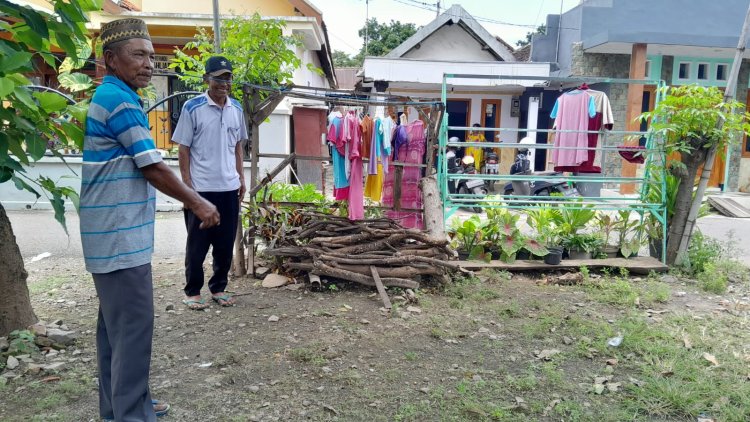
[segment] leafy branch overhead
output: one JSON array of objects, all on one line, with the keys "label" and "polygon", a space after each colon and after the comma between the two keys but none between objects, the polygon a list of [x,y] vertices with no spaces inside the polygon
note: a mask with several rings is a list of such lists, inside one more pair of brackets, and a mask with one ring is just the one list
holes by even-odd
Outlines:
[{"label": "leafy branch overhead", "polygon": [[[302,62],[296,53],[302,46],[301,36],[284,36],[285,22],[281,20],[263,18],[257,13],[250,18],[236,17],[221,21],[222,56],[226,57],[233,65],[233,96],[241,99],[241,83],[248,83],[264,85],[281,86],[292,82],[295,70],[301,67]],[[175,57],[169,67],[176,70],[184,82],[192,89],[199,89],[203,87],[204,64],[208,58],[215,55],[212,33],[204,28],[198,28],[196,40],[188,43],[181,49],[175,50]],[[307,69],[321,75],[320,70],[309,63]]]},{"label": "leafy branch overhead", "polygon": [[4,105],[0,110],[0,183],[13,182],[18,189],[29,191],[39,197],[44,194],[49,196],[58,221],[64,224],[64,198],[69,198],[77,207],[78,197],[74,190],[68,187],[59,187],[52,179],[29,176],[26,167],[41,159],[48,150],[62,158],[57,148],[82,148],[83,140],[82,124],[85,119],[85,104],[71,104],[57,93],[33,91],[30,87],[31,81],[24,75],[35,71],[37,66],[43,63],[57,69],[56,57],[51,51],[56,50],[64,52],[67,57],[62,66],[61,85],[71,87],[70,91],[83,90],[90,80],[70,73],[74,69],[81,67],[90,54],[86,12],[101,10],[102,0],[53,0],[54,15],[23,6],[0,0],[0,12],[3,16],[0,29],[8,35],[0,40],[0,99]]}]

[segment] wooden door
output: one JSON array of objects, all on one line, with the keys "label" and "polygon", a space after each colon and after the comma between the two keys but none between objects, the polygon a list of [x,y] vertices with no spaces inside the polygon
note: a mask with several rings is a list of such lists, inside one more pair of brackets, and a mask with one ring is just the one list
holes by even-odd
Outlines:
[{"label": "wooden door", "polygon": [[[501,121],[500,117],[502,100],[498,99],[482,99],[480,112],[482,117],[480,124],[484,127],[488,127],[499,128]],[[485,137],[488,142],[495,142],[499,140],[495,137],[500,133],[496,131],[486,131],[484,133]]]}]

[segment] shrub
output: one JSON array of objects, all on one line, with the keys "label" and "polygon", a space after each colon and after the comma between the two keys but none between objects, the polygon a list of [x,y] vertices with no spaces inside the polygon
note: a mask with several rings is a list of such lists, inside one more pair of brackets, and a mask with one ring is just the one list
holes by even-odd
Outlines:
[{"label": "shrub", "polygon": [[705,236],[701,232],[696,232],[693,236],[688,251],[688,255],[691,275],[697,275],[705,271],[706,264],[718,261],[724,253],[724,249],[722,245],[718,240]]},{"label": "shrub", "polygon": [[698,280],[701,288],[708,292],[716,294],[722,294],[726,292],[728,285],[728,277],[725,272],[717,269],[716,265],[712,262],[707,262],[704,267],[704,271],[698,274]]}]

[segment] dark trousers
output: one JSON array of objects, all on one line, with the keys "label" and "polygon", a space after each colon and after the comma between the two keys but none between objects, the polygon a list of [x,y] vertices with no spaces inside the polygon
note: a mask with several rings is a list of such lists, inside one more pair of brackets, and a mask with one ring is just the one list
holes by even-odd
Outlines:
[{"label": "dark trousers", "polygon": [[151,263],[136,267],[102,274],[92,274],[99,299],[99,308],[96,339],[99,376],[99,395],[100,417],[107,419],[113,419],[118,422],[151,422],[156,421],[148,385],[154,320],[153,293]]},{"label": "dark trousers", "polygon": [[239,208],[238,190],[224,192],[199,192],[200,195],[210,202],[215,205],[220,215],[221,224],[205,230],[198,228],[201,222],[191,210],[184,210],[184,214],[187,231],[187,240],[185,264],[186,285],[184,291],[187,296],[198,296],[204,284],[204,277],[203,264],[210,245],[212,247],[213,267],[213,274],[208,283],[210,292],[214,294],[224,292],[228,282],[228,273],[231,267],[234,241],[238,222]]}]

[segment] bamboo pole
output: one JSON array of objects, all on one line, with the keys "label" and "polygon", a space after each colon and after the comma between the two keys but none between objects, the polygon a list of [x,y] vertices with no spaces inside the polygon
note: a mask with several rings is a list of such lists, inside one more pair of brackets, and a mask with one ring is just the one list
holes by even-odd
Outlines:
[{"label": "bamboo pole", "polygon": [[[699,183],[680,241],[675,262],[677,265],[683,263],[687,257],[687,251],[692,234],[713,167],[718,146],[714,145],[708,151]],[[738,43],[729,77],[725,91],[724,102],[729,102],[735,99],[739,73],[747,43],[750,35],[750,6],[749,4]],[[723,126],[724,121],[720,120],[717,124],[718,129]],[[723,182],[728,184],[728,179]]]}]

